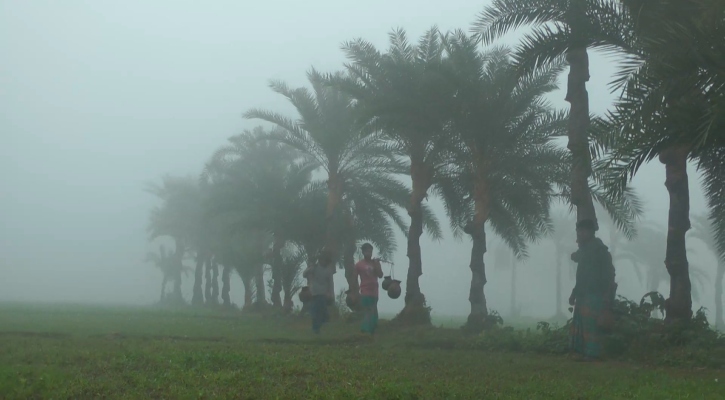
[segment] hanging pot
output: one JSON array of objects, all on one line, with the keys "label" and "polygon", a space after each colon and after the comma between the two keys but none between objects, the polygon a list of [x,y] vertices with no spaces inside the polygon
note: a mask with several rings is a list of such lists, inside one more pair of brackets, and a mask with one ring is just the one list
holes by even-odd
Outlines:
[{"label": "hanging pot", "polygon": [[305,286],[301,288],[299,295],[299,300],[303,303],[305,303],[311,300],[312,297],[309,286]]},{"label": "hanging pot", "polygon": [[387,291],[393,281],[391,277],[392,276],[385,276],[382,283],[382,289]]},{"label": "hanging pot", "polygon": [[392,280],[391,284],[390,285],[387,290],[388,296],[392,299],[396,299],[400,297],[402,291],[400,285],[401,281],[397,280]]}]

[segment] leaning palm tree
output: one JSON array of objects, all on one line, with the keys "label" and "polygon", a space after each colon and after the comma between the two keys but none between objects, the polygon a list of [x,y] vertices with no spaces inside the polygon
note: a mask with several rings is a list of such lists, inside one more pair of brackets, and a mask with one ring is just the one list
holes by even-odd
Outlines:
[{"label": "leaning palm tree", "polygon": [[718,248],[717,238],[715,234],[715,227],[711,220],[706,216],[702,215],[697,215],[692,217],[693,225],[693,230],[690,232],[692,237],[700,241],[716,256],[717,262],[717,268],[715,282],[714,280],[715,324],[716,328],[721,329],[725,328],[725,321],[723,317],[723,277],[725,274],[725,261],[718,256]]},{"label": "leaning palm tree", "polygon": [[431,188],[439,184],[449,163],[447,148],[450,140],[445,134],[453,91],[442,72],[444,65],[444,50],[437,29],[433,28],[421,37],[417,46],[409,44],[404,30],[391,31],[389,49],[383,55],[369,42],[359,39],[344,43],[343,48],[351,62],[346,65],[349,77],[331,77],[331,83],[354,98],[360,124],[370,130],[383,133],[390,142],[409,159],[412,190],[406,207],[410,218],[407,240],[407,253],[409,264],[406,281],[405,307],[399,316],[400,320],[425,322],[430,320],[424,297],[420,289],[419,279],[422,274],[420,239],[425,225],[425,215],[423,204]]},{"label": "leaning palm tree", "polygon": [[590,79],[588,49],[595,49],[609,51],[627,46],[628,20],[618,1],[612,0],[494,0],[480,15],[473,29],[484,43],[489,43],[510,31],[526,25],[531,26],[531,31],[525,34],[517,50],[516,59],[522,74],[558,63],[563,55],[570,66],[565,100],[570,103],[568,131],[568,147],[572,155],[570,200],[576,211],[577,221],[585,219],[597,220],[589,183],[592,172],[592,162],[589,146],[588,130],[590,122],[588,93],[585,84]]},{"label": "leaning palm tree", "polygon": [[[263,110],[253,109],[244,114],[246,118],[260,119],[275,124],[278,130],[257,135],[258,140],[269,140],[285,144],[323,168],[327,179],[326,237],[325,248],[332,253],[334,259],[339,259],[341,254],[340,247],[346,247],[342,253],[348,254],[349,242],[355,239],[349,239],[344,243],[345,237],[350,237],[351,203],[358,204],[358,208],[371,201],[376,201],[376,211],[382,211],[381,218],[393,220],[403,230],[408,229],[401,220],[396,207],[402,205],[399,198],[390,198],[389,191],[396,195],[402,186],[391,175],[404,172],[404,167],[398,160],[390,144],[382,141],[379,134],[363,135],[365,128],[357,124],[357,110],[350,96],[327,84],[322,75],[313,69],[307,74],[313,91],[303,88],[292,89],[282,82],[274,82],[270,85],[273,90],[287,98],[300,115],[293,120],[279,114]],[[349,257],[345,257],[346,278],[351,291],[357,291],[357,283]],[[392,242],[392,232],[386,232],[387,237],[383,240],[386,244]],[[340,78],[341,74],[335,74],[334,78]],[[359,188],[365,188],[364,192],[360,192]],[[352,194],[357,190],[358,197]]]}]

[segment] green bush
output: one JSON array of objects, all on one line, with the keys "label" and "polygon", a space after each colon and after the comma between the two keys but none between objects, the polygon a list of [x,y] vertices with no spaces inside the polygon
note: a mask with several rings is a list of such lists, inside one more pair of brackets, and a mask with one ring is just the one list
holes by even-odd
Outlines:
[{"label": "green bush", "polygon": [[[657,313],[664,314],[664,297],[658,293],[654,292],[645,295],[639,303],[620,297],[615,300],[613,310],[616,322],[611,332],[605,335],[606,358],[637,361],[659,365],[719,368],[725,368],[725,335],[716,331],[708,324],[705,309],[698,310],[690,321],[685,323],[665,325],[662,319],[652,316]],[[500,351],[531,352],[547,354],[566,354],[569,350],[569,320],[564,326],[554,325],[547,322],[539,322],[535,330],[516,330],[496,324],[477,336],[467,340],[466,347],[490,351]]]}]

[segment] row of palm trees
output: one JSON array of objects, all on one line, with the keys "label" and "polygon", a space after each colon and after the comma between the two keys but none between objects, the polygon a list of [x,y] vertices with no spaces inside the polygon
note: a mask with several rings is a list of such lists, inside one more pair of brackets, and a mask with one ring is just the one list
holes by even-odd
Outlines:
[{"label": "row of palm trees", "polygon": [[[468,234],[472,238],[469,328],[483,328],[488,313],[483,289],[486,282],[484,258],[487,228],[500,237],[518,257],[526,257],[528,244],[552,232],[550,210],[557,200],[571,204],[579,219],[596,219],[595,203],[600,203],[626,237],[634,236],[634,222],[642,207],[627,183],[641,163],[659,154],[667,166],[668,188],[672,200],[665,259],[672,286],[666,316],[672,321],[691,317],[691,288],[683,236],[689,227],[687,181],[682,155],[699,161],[706,177],[706,189],[720,253],[724,254],[722,215],[722,159],[716,157],[723,146],[721,102],[722,91],[719,54],[696,40],[690,47],[698,56],[685,57],[658,43],[659,35],[674,35],[669,29],[700,35],[722,34],[722,20],[701,19],[719,7],[715,0],[685,0],[674,5],[667,1],[543,0],[497,0],[481,14],[471,36],[460,30],[443,34],[433,27],[412,45],[403,30],[391,31],[389,48],[384,53],[360,38],[342,45],[349,60],[343,72],[327,74],[309,71],[310,88],[291,88],[279,81],[270,87],[289,101],[299,114],[292,118],[265,110],[249,110],[244,117],[272,123],[273,129],[259,128],[231,138],[211,159],[199,179],[166,179],[157,190],[164,204],[152,212],[151,236],[168,235],[176,240],[176,253],[192,252],[197,257],[193,303],[204,303],[200,277],[222,265],[227,278],[234,268],[245,283],[245,299],[251,304],[254,290],[259,304],[266,302],[263,264],[272,267],[271,302],[288,310],[300,284],[297,271],[323,248],[331,252],[345,270],[350,291],[358,290],[352,271],[356,246],[362,240],[373,242],[384,257],[395,251],[394,229],[406,233],[408,264],[405,305],[398,318],[408,322],[430,321],[419,281],[423,271],[420,242],[424,229],[438,239],[441,231],[437,219],[424,204],[429,194],[441,197],[455,237]],[[586,86],[588,75],[587,50],[593,46],[621,52],[625,57],[621,75],[622,97],[610,114],[590,124]],[[571,105],[569,112],[554,110],[544,97],[556,88],[556,79],[568,63],[567,100]],[[521,25],[534,25],[516,49],[482,45]],[[690,87],[687,104],[672,97],[677,85]],[[554,137],[569,137],[568,152],[554,144]],[[649,101],[653,93],[663,98],[658,104]],[[675,122],[686,112],[689,124]],[[709,41],[709,45],[722,47],[725,42]],[[700,105],[691,111],[690,101]],[[658,25],[646,22],[657,17]],[[401,181],[406,175],[411,187]]]}]

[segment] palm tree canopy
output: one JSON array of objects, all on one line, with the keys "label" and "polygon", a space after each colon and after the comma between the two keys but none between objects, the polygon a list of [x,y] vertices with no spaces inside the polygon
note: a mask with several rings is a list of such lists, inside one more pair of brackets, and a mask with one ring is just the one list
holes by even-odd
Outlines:
[{"label": "palm tree canopy", "polygon": [[525,26],[532,28],[524,35],[516,51],[516,59],[523,72],[529,72],[545,64],[556,63],[572,48],[594,48],[609,52],[627,48],[630,41],[628,35],[628,15],[618,0],[493,0],[479,15],[471,30],[484,44],[489,44],[509,32]]}]

